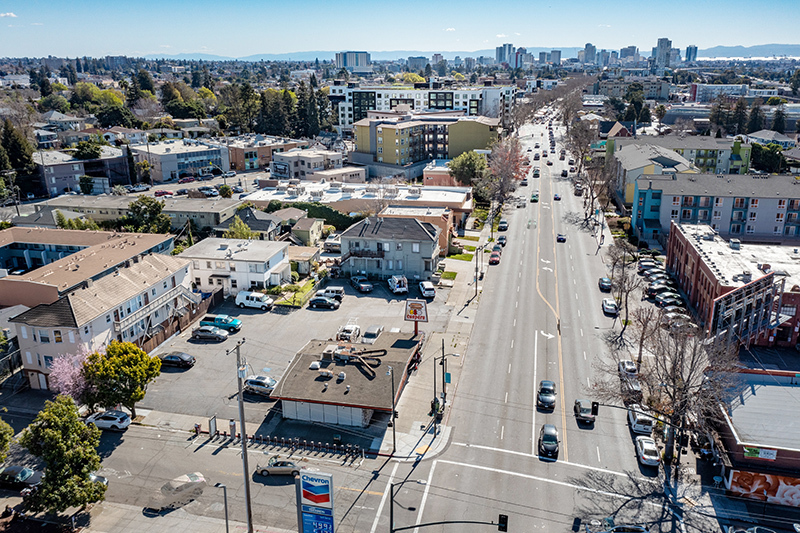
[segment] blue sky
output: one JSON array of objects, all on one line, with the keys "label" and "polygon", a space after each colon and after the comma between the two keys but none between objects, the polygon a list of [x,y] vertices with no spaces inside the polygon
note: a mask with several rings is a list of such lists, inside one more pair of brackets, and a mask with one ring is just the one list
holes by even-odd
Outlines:
[{"label": "blue sky", "polygon": [[647,55],[659,37],[669,37],[681,50],[691,43],[703,48],[719,45],[797,44],[800,15],[798,0],[773,0],[769,2],[746,0],[619,0],[615,2],[580,0],[475,1],[442,2],[414,0],[329,2],[306,0],[284,1],[257,0],[223,1],[145,0],[122,2],[75,0],[0,0],[0,55],[5,57],[54,55],[58,57],[198,53],[237,57],[266,53],[283,53],[308,50],[421,50],[439,52],[491,49],[505,42],[528,47],[577,47],[589,42],[609,50],[635,44]]}]

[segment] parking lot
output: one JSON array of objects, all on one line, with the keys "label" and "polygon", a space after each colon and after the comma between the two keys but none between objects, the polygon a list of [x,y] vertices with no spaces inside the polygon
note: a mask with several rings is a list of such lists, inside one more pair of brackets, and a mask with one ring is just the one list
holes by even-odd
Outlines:
[{"label": "parking lot", "polygon": [[[183,351],[195,356],[198,362],[190,369],[162,368],[161,376],[148,387],[146,398],[140,403],[139,408],[196,416],[203,418],[217,415],[219,419],[238,418],[236,399],[237,392],[235,346],[239,339],[247,339],[241,349],[241,354],[248,364],[248,374],[267,375],[279,380],[295,353],[311,339],[334,339],[339,327],[354,319],[363,331],[371,325],[383,325],[386,329],[399,328],[403,331],[412,331],[413,323],[403,321],[406,298],[420,298],[418,286],[412,282],[409,295],[393,295],[385,282],[374,282],[373,293],[360,294],[351,287],[348,280],[335,279],[328,286],[344,286],[346,293],[339,310],[301,308],[289,311],[281,309],[265,312],[254,309],[238,309],[230,298],[211,312],[218,314],[228,314],[242,320],[242,330],[222,342],[197,341],[190,339],[191,331],[186,331],[164,343],[153,354],[175,351]],[[436,298],[428,303],[429,323],[420,325],[421,332],[444,331],[453,309],[445,304],[449,289],[437,288]],[[273,404],[269,399],[245,393],[247,422],[260,423]]]}]

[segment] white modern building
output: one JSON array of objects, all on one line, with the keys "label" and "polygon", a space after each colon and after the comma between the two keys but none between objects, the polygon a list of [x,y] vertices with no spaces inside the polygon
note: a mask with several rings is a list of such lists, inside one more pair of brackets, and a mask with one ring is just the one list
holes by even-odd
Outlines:
[{"label": "white modern building", "polygon": [[180,253],[180,257],[193,261],[194,285],[204,291],[221,288],[225,296],[237,294],[241,290],[249,290],[262,289],[281,284],[291,280],[291,267],[287,256],[289,243],[272,241],[235,239],[207,238]]},{"label": "white modern building", "polygon": [[271,176],[278,179],[314,179],[310,176],[316,172],[342,168],[344,156],[340,152],[316,149],[302,149],[296,148],[284,152],[274,153],[270,165]]},{"label": "white modern building", "polygon": [[185,176],[192,176],[210,173],[216,168],[226,171],[230,169],[229,151],[224,147],[207,144],[197,141],[184,139],[182,140],[171,140],[143,145],[131,146],[130,149],[137,161],[149,161],[151,169],[150,173],[154,183],[161,182]]}]

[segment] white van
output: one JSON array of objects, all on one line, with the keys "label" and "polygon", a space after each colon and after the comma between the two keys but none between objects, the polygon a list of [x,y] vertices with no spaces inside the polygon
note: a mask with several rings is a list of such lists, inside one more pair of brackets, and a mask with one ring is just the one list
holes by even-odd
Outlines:
[{"label": "white van", "polygon": [[420,292],[424,298],[435,298],[435,288],[432,282],[428,281],[423,281],[419,283]]},{"label": "white van", "polygon": [[642,407],[638,404],[633,404],[629,406],[628,417],[631,428],[633,432],[639,434],[650,435],[652,431],[654,423],[654,419],[644,413]]},{"label": "white van", "polygon": [[266,295],[259,292],[241,291],[237,293],[235,300],[236,305],[241,308],[247,307],[258,308],[265,311],[271,308],[273,304],[273,300]]}]

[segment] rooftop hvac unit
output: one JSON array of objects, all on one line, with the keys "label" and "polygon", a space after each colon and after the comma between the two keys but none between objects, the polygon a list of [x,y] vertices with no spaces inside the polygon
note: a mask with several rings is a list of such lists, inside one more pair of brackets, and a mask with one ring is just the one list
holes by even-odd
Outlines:
[{"label": "rooftop hvac unit", "polygon": [[409,195],[419,196],[421,193],[421,189],[417,187],[410,187],[408,191]]}]

